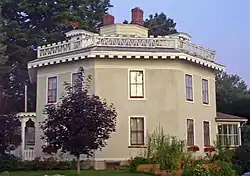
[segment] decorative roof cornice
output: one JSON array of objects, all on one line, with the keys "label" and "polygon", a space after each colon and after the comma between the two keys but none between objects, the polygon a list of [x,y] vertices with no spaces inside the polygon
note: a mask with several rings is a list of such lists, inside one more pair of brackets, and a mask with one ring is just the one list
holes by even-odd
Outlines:
[{"label": "decorative roof cornice", "polygon": [[72,56],[73,55],[59,57],[46,60],[41,60],[30,62],[28,65],[28,69],[40,67],[62,63],[75,61],[77,60],[90,59],[88,58],[97,59],[108,58],[113,59],[111,58],[118,59],[147,59],[158,60],[156,59],[165,60],[169,59],[174,60],[184,60],[204,66],[213,69],[220,71],[224,71],[224,66],[222,65],[217,64],[213,62],[198,58],[191,56],[187,54],[181,53],[175,52],[177,53],[163,52],[154,53],[150,52],[130,52],[108,51],[101,51],[103,52],[97,51],[87,51],[87,52],[76,54]]}]

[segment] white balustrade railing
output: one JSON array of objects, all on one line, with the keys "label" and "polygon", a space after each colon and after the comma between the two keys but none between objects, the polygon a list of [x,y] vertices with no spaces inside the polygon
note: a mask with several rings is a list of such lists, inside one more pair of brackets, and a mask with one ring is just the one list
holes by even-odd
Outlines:
[{"label": "white balustrade railing", "polygon": [[135,37],[133,38],[129,37],[95,36],[92,36],[73,41],[65,41],[44,46],[38,48],[38,58],[46,57],[59,54],[86,48],[93,46],[105,46],[122,47],[137,48],[135,47],[148,48],[158,48],[175,49],[181,51],[190,55],[198,57],[212,61],[214,61],[215,57],[215,51],[208,49],[193,43],[176,38],[165,37],[151,38],[141,38]]},{"label": "white balustrade railing", "polygon": [[35,159],[35,151],[31,149],[25,149],[23,153],[23,160],[31,161]]}]

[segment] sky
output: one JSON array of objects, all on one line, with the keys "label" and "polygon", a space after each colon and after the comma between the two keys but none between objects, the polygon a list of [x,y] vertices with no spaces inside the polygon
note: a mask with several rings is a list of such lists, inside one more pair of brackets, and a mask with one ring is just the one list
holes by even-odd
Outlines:
[{"label": "sky", "polygon": [[173,19],[177,24],[176,29],[180,32],[186,32],[192,36],[192,42],[196,43],[209,48],[216,50],[216,61],[221,64],[225,65],[227,73],[237,74],[241,76],[247,83],[250,87],[250,0],[241,0],[239,1],[233,0],[161,0],[111,0],[111,2],[114,7],[110,9],[110,13],[115,16],[115,22],[120,23],[126,20],[131,21],[131,9],[135,7],[139,7],[144,10],[144,18],[147,18],[151,14],[156,12],[160,13],[161,12],[165,13],[168,17]]}]

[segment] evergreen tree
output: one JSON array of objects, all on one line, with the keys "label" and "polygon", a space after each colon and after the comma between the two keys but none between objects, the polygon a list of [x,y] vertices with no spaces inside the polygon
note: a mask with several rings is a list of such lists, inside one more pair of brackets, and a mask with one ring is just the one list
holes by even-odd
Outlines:
[{"label": "evergreen tree", "polygon": [[174,28],[176,27],[176,23],[172,20],[174,19],[169,18],[163,13],[157,14],[159,13],[155,13],[155,15],[153,15],[151,14],[148,19],[145,20],[144,25],[145,27],[149,28],[149,35],[158,36],[163,36],[175,33],[178,31]]}]

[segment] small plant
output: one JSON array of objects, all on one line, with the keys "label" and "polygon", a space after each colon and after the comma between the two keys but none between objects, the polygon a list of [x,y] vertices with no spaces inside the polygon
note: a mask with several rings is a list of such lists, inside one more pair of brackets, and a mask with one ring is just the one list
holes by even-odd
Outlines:
[{"label": "small plant", "polygon": [[209,168],[202,166],[204,165],[198,164],[193,168],[191,168],[189,169],[184,171],[182,175],[183,176],[210,176],[209,169]]},{"label": "small plant", "polygon": [[185,144],[184,141],[180,140],[175,137],[170,136],[164,133],[164,132],[163,128],[157,128],[153,133],[148,136],[148,141],[147,148],[144,152],[144,157],[150,159],[151,162],[156,164],[160,164],[160,168],[163,170],[178,170],[181,168],[182,162],[182,158],[185,152],[184,151]]},{"label": "small plant", "polygon": [[234,151],[235,150],[230,149],[230,146],[228,145],[222,145],[221,142],[217,136],[217,140],[215,142],[215,149],[216,149],[215,153],[212,157],[212,161],[224,161],[228,163],[231,163],[232,158]]}]

